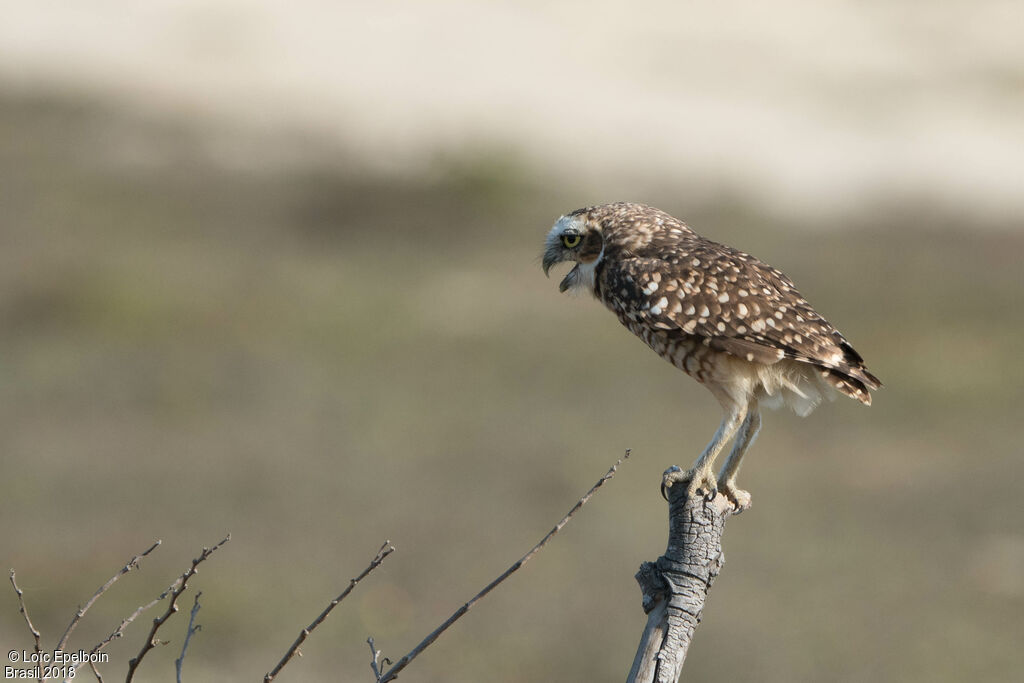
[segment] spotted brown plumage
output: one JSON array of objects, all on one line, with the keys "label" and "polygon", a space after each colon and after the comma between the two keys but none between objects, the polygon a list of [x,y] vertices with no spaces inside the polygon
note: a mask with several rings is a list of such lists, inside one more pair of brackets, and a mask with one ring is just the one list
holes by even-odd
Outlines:
[{"label": "spotted brown plumage", "polygon": [[[727,412],[719,429],[692,469],[676,477],[689,482],[691,495],[699,489],[723,491],[738,511],[749,507],[750,495],[736,488],[735,479],[743,454],[753,441],[760,426],[759,405],[771,407],[786,405],[801,415],[809,414],[824,397],[830,398],[836,390],[870,406],[871,391],[882,386],[844,336],[814,310],[785,274],[748,254],[701,237],[681,221],[657,209],[629,202],[582,208],[560,218],[549,233],[543,257],[544,271],[562,260],[576,263],[559,287],[589,291],[617,315],[619,321],[665,359],[709,388]],[[717,480],[711,473],[714,460],[726,442],[735,436],[736,441]]]}]

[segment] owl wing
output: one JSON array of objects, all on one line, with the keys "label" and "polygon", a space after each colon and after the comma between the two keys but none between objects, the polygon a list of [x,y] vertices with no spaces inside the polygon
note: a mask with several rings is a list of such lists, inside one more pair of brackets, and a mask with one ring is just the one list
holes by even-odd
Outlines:
[{"label": "owl wing", "polygon": [[881,384],[864,368],[862,359],[837,330],[814,310],[782,272],[745,253],[708,241],[685,248],[661,250],[662,258],[627,257],[607,264],[603,276],[602,299],[624,321],[636,321],[671,336],[679,334],[697,336],[707,346],[750,361],[771,365],[784,358],[812,364],[858,380],[874,389]]}]

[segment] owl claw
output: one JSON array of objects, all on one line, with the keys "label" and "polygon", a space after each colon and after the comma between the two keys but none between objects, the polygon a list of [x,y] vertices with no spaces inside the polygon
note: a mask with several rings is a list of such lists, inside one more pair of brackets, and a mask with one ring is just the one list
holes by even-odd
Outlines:
[{"label": "owl claw", "polygon": [[705,500],[713,500],[718,491],[717,486],[717,482],[710,468],[704,470],[692,472],[687,490],[688,497],[696,497],[703,489]]},{"label": "owl claw", "polygon": [[734,481],[730,480],[718,482],[719,489],[726,497],[732,505],[732,514],[737,515],[751,507],[751,495],[746,491],[737,488]]},{"label": "owl claw", "polygon": [[718,492],[717,481],[709,468],[700,470],[694,469],[684,471],[677,467],[672,467],[663,474],[662,494],[667,500],[667,489],[678,483],[688,482],[686,495],[689,499],[695,497],[703,491],[703,497],[707,500],[712,500]]},{"label": "owl claw", "polygon": [[663,480],[661,486],[661,495],[667,502],[668,498],[668,490],[676,483],[687,480],[684,478],[685,474],[680,467],[674,465],[666,469],[663,475]]}]

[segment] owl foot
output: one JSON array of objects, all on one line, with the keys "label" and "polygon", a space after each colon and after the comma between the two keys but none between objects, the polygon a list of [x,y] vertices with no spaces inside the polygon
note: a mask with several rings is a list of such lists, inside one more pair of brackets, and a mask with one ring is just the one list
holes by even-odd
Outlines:
[{"label": "owl foot", "polygon": [[734,515],[739,514],[751,506],[751,495],[746,491],[737,488],[734,481],[730,479],[718,482],[718,490],[723,493],[732,505],[732,512]]},{"label": "owl foot", "polygon": [[667,500],[667,489],[679,483],[687,482],[687,497],[692,498],[702,494],[708,499],[712,499],[717,493],[717,482],[710,468],[694,469],[683,471],[680,467],[674,466],[664,472],[662,486],[662,494]]}]

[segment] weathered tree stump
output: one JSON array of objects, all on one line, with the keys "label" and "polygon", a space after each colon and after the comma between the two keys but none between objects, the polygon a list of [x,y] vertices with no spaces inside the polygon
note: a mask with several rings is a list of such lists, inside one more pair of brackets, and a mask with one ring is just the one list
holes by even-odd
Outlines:
[{"label": "weathered tree stump", "polygon": [[666,489],[669,506],[669,537],[666,553],[654,562],[644,562],[636,576],[643,594],[643,608],[649,617],[626,683],[675,683],[679,679],[684,661],[694,633],[700,621],[707,594],[724,562],[721,540],[726,519],[730,515],[731,505],[723,494],[717,494],[712,498],[687,498],[685,485],[678,484]]}]

